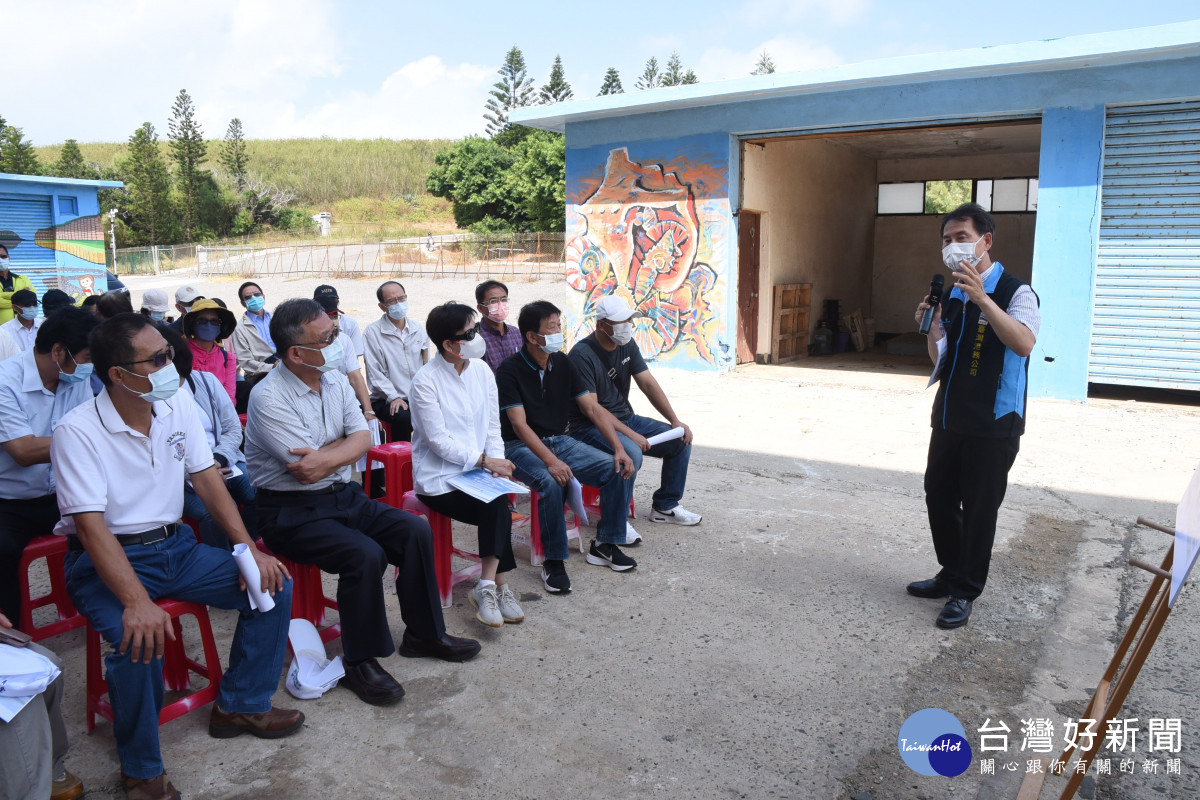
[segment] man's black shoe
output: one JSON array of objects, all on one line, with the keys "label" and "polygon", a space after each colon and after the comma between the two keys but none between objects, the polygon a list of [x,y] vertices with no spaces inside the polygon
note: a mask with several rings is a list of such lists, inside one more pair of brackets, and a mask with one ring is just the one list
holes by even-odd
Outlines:
[{"label": "man's black shoe", "polygon": [[964,626],[968,621],[972,607],[972,601],[957,597],[951,597],[936,620],[937,627],[948,629],[952,629]]},{"label": "man's black shoe", "polygon": [[382,668],[374,657],[353,666],[345,665],[345,676],[342,680],[342,685],[354,692],[360,699],[369,704],[381,706],[390,705],[400,701],[405,693],[401,684]]},{"label": "man's black shoe", "polygon": [[399,650],[399,656],[410,658],[433,657],[452,662],[463,662],[471,659],[480,652],[480,644],[475,640],[443,634],[440,639],[420,639],[411,635],[406,629]]},{"label": "man's black shoe", "polygon": [[948,584],[940,575],[927,580],[914,582],[907,585],[906,589],[909,594],[917,597],[934,599],[948,597],[950,593]]}]

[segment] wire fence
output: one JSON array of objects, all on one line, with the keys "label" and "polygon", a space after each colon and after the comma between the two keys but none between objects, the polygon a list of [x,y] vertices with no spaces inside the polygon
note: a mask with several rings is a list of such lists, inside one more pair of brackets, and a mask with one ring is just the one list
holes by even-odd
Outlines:
[{"label": "wire fence", "polygon": [[121,249],[116,252],[116,274],[184,274],[202,277],[226,275],[237,277],[356,277],[360,276],[509,278],[533,280],[565,273],[564,233],[546,233],[465,234],[417,237],[406,239],[338,243],[317,240],[302,243],[242,244],[192,244]]}]

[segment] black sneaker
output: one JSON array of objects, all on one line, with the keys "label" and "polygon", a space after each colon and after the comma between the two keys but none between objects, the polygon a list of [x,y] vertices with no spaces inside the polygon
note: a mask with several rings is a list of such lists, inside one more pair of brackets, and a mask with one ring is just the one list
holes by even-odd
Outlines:
[{"label": "black sneaker", "polygon": [[635,560],[625,555],[615,544],[607,543],[598,543],[593,539],[586,558],[587,562],[594,565],[607,566],[613,570],[621,572],[634,569],[637,565]]},{"label": "black sneaker", "polygon": [[565,568],[563,560],[548,560],[544,562],[541,576],[543,584],[547,592],[554,593],[571,593],[571,582]]}]

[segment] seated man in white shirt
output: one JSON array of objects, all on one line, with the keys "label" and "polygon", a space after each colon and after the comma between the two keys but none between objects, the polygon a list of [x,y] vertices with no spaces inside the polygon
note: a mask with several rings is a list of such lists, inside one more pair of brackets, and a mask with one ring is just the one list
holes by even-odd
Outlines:
[{"label": "seated man in white shirt", "polygon": [[428,360],[429,339],[422,325],[408,316],[408,298],[405,288],[397,281],[387,281],[376,290],[380,309],[385,312],[381,318],[367,326],[364,336],[367,380],[376,417],[389,425],[392,441],[410,441],[412,434],[411,416],[409,406],[409,392],[413,377]]},{"label": "seated man in white shirt", "polygon": [[468,596],[477,609],[476,620],[492,627],[521,622],[525,617],[503,574],[516,568],[511,541],[511,514],[506,494],[487,504],[451,486],[448,480],[479,466],[507,479],[513,476],[513,465],[504,457],[496,383],[491,369],[481,360],[487,347],[474,324],[475,312],[466,305],[450,302],[437,307],[427,317],[426,328],[439,353],[417,373],[412,385],[413,449],[413,478],[418,497],[430,509],[461,522],[478,526],[478,551],[481,561],[481,579]]},{"label": "seated man in white shirt", "polygon": [[[69,551],[64,566],[71,601],[113,649],[105,658],[116,742],[126,791],[129,798],[179,798],[164,771],[159,742],[159,714],[163,703],[162,658],[165,641],[175,637],[170,616],[153,601],[170,598],[238,610],[240,614],[217,699],[210,714],[209,735],[219,739],[246,733],[273,740],[299,731],[305,716],[298,711],[273,708],[271,699],[280,680],[290,621],[291,581],[279,561],[254,547],[214,461],[193,400],[178,392],[180,380],[172,362],[173,352],[152,321],[140,314],[124,313],[104,322],[91,333],[89,350],[105,390],[67,414],[53,431],[50,451],[62,519],[54,533],[67,536]],[[179,532],[185,473],[214,518],[234,543],[248,545],[261,574],[261,589],[276,596],[273,610],[254,611],[231,553],[197,543],[190,531]]]},{"label": "seated man in white shirt", "polygon": [[368,499],[359,485],[350,481],[352,466],[371,446],[367,426],[347,380],[340,373],[343,339],[321,307],[312,300],[292,299],[275,308],[270,330],[281,363],[251,391],[246,432],[246,453],[252,481],[257,490],[258,530],[269,549],[297,562],[314,565],[339,577],[337,590],[346,676],[341,683],[371,705],[388,705],[401,701],[405,690],[377,661],[396,652],[386,613],[382,577],[390,563],[400,568],[395,587],[406,626],[399,653],[406,657],[432,656],[450,661],[465,661],[480,652],[477,641],[446,635],[434,569],[432,533],[425,519]]},{"label": "seated man in white shirt", "polygon": [[326,284],[317,287],[314,293],[314,300],[319,303],[343,338],[344,361],[339,367],[346,376],[360,405],[362,412],[367,419],[375,418],[366,381],[364,377],[360,360],[365,350],[362,334],[357,322],[339,309],[340,300],[335,287]]},{"label": "seated man in white shirt", "polygon": [[12,298],[12,307],[15,314],[14,318],[0,325],[0,334],[8,335],[22,352],[33,348],[38,328],[43,320],[38,314],[39,310],[37,296],[32,290],[22,289],[13,293]]}]

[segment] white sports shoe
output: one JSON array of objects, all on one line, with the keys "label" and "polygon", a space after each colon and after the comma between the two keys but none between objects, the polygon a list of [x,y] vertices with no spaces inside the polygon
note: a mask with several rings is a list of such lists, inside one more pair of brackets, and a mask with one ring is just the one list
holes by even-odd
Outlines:
[{"label": "white sports shoe", "polygon": [[499,611],[504,623],[519,623],[523,621],[524,617],[523,611],[519,605],[512,591],[507,584],[503,585],[499,585],[497,594],[498,600]]},{"label": "white sports shoe", "polygon": [[686,510],[682,505],[678,505],[669,511],[664,512],[652,507],[649,517],[649,521],[660,523],[668,523],[686,526],[693,526],[699,524],[702,519],[702,515]]},{"label": "white sports shoe", "polygon": [[477,583],[469,593],[470,602],[477,610],[476,617],[479,622],[492,627],[502,627],[504,621],[500,611],[496,585],[485,586]]},{"label": "white sports shoe", "polygon": [[627,522],[626,525],[626,538],[624,544],[627,546],[637,546],[641,544],[643,540],[639,533],[633,528],[631,524]]}]

